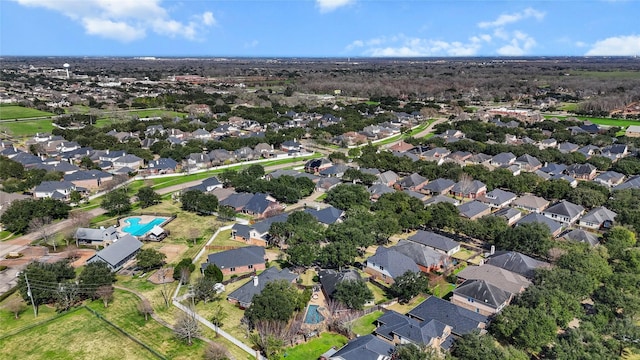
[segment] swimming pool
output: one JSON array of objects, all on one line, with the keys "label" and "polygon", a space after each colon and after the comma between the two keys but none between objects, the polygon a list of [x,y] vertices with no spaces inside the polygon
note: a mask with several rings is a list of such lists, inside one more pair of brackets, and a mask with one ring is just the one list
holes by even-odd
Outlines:
[{"label": "swimming pool", "polygon": [[304,323],[309,324],[317,324],[321,322],[325,319],[323,315],[321,315],[318,311],[318,305],[309,305],[308,308],[304,321]]},{"label": "swimming pool", "polygon": [[168,218],[158,217],[146,223],[140,223],[141,218],[137,217],[133,217],[125,220],[128,225],[121,230],[135,236],[143,236],[149,232],[154,226],[159,225],[166,221]]}]

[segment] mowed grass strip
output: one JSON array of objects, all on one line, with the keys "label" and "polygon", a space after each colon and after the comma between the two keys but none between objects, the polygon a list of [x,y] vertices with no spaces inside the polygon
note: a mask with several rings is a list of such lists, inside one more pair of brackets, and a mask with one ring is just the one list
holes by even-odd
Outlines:
[{"label": "mowed grass strip", "polygon": [[281,358],[283,360],[302,360],[317,359],[326,351],[333,347],[338,349],[347,343],[347,338],[342,335],[331,333],[322,333],[320,337],[314,338],[308,342],[294,347],[285,351],[286,355]]},{"label": "mowed grass strip", "polygon": [[0,351],[3,359],[41,359],[45,360],[54,359],[158,359],[154,355],[143,347],[103,321],[99,320],[86,309],[78,309],[52,321],[17,334],[0,340]]},{"label": "mowed grass strip", "polygon": [[17,105],[0,105],[0,120],[17,119],[36,117],[45,116],[51,116],[55,114],[47,112],[42,111]]},{"label": "mowed grass strip", "polygon": [[14,121],[0,122],[0,131],[5,131],[11,135],[16,137],[20,137],[34,135],[37,133],[50,133],[54,128],[51,120],[47,119],[41,119],[43,120]]}]

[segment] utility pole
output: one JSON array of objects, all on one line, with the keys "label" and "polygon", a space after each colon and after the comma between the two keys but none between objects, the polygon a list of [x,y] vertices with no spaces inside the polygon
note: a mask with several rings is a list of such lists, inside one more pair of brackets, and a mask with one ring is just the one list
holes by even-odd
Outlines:
[{"label": "utility pole", "polygon": [[27,287],[27,294],[28,296],[31,300],[33,306],[34,316],[35,317],[37,317],[37,312],[35,302],[33,298],[32,292],[30,286],[28,279],[27,273],[25,270],[25,280]]}]

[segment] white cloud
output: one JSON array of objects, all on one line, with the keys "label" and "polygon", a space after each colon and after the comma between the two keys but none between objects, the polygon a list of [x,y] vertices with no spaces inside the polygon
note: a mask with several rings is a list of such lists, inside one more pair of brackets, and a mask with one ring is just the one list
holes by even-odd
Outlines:
[{"label": "white cloud", "polygon": [[517,22],[524,19],[533,18],[537,20],[541,20],[545,17],[545,13],[531,8],[527,8],[522,11],[508,14],[502,14],[496,19],[492,21],[487,21],[478,23],[478,27],[482,28],[486,28],[501,27],[505,25]]},{"label": "white cloud", "polygon": [[320,10],[320,12],[325,13],[333,11],[341,7],[343,7],[355,2],[355,0],[316,0],[316,5]]},{"label": "white cloud", "polygon": [[497,51],[498,54],[504,56],[521,56],[527,54],[536,44],[535,39],[528,35],[519,31],[515,31],[512,35],[511,41],[505,45],[499,48]]},{"label": "white cloud", "polygon": [[603,40],[597,41],[585,55],[590,56],[628,56],[640,54],[640,35],[628,35],[624,36],[610,37]]},{"label": "white cloud", "polygon": [[136,28],[129,25],[123,22],[114,22],[109,20],[90,18],[84,18],[82,21],[88,35],[94,35],[126,42],[137,40],[145,37],[145,33],[144,29]]},{"label": "white cloud", "polygon": [[349,51],[358,48],[365,48],[363,54],[368,56],[379,57],[414,57],[437,56],[475,56],[481,47],[482,39],[478,37],[471,38],[467,43],[456,41],[450,42],[438,40],[409,37],[402,35],[396,35],[398,36],[374,38],[366,41],[361,40],[357,40],[353,42],[345,48]]},{"label": "white cloud", "polygon": [[130,42],[144,38],[149,31],[162,35],[172,37],[182,37],[192,40],[196,40],[205,27],[215,25],[216,22],[213,13],[209,11],[193,16],[191,21],[182,21],[172,18],[167,10],[161,6],[161,0],[60,0],[12,0],[24,6],[45,8],[60,13],[81,24],[84,28],[87,34],[118,40],[124,42]]}]

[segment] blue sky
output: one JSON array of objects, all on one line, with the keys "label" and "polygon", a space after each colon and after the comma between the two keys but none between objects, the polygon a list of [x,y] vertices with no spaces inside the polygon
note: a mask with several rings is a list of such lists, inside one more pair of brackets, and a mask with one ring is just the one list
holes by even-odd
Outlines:
[{"label": "blue sky", "polygon": [[329,57],[512,56],[640,55],[640,0],[592,0],[502,1],[416,0],[410,1],[384,0],[62,0],[0,0],[0,55],[101,56]]}]

